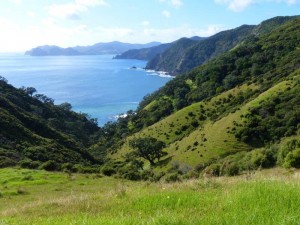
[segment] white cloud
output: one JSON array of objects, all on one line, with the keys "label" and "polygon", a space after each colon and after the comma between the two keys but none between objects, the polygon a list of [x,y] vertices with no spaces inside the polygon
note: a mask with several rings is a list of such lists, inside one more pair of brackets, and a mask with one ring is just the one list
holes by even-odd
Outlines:
[{"label": "white cloud", "polygon": [[163,10],[162,13],[163,16],[167,18],[168,18],[172,15],[171,14],[169,11],[165,10]]},{"label": "white cloud", "polygon": [[26,14],[28,17],[35,17],[37,15],[35,13],[31,11],[27,11]]},{"label": "white cloud", "polygon": [[150,24],[150,22],[148,21],[144,21],[140,24],[143,26],[149,26]]},{"label": "white cloud", "polygon": [[20,5],[22,2],[22,0],[12,0],[10,1],[17,5]]},{"label": "white cloud", "polygon": [[182,1],[180,0],[171,0],[171,4],[175,7],[177,8],[182,6]]},{"label": "white cloud", "polygon": [[240,12],[242,11],[254,2],[254,0],[216,0],[214,1],[218,4],[222,4],[227,5],[229,9],[236,12]]},{"label": "white cloud", "polygon": [[157,0],[161,3],[167,3],[171,5],[176,8],[178,8],[182,6],[183,4],[182,0]]},{"label": "white cloud", "polygon": [[[18,52],[27,50],[37,46],[46,44],[53,45],[57,45],[63,47],[67,47],[79,45],[90,45],[99,42],[109,42],[115,40],[132,43],[144,43],[153,41],[170,42],[182,37],[203,36],[209,36],[225,29],[220,25],[210,25],[203,29],[192,27],[189,25],[182,25],[178,27],[165,28],[157,29],[150,27],[150,24],[146,26],[139,26],[139,27],[135,29],[128,27],[109,27],[101,26],[93,28],[84,24],[74,25],[70,27],[64,25],[58,20],[52,17],[50,17],[39,22],[39,24],[34,25],[23,26],[13,21],[0,17],[0,52],[18,51]],[[149,21],[144,21],[146,25]]]},{"label": "white cloud", "polygon": [[251,5],[265,2],[284,3],[289,4],[287,5],[292,5],[296,4],[300,2],[299,0],[213,0],[218,4],[227,5],[228,9],[229,9],[236,12],[240,12],[244,10]]},{"label": "white cloud", "polygon": [[65,4],[54,4],[47,7],[45,8],[47,9],[49,14],[52,16],[60,18],[73,18],[77,17],[78,19],[78,13],[82,12],[87,11],[89,7],[92,7],[100,5],[103,6],[107,5],[106,1],[104,0],[75,0],[75,1]]}]

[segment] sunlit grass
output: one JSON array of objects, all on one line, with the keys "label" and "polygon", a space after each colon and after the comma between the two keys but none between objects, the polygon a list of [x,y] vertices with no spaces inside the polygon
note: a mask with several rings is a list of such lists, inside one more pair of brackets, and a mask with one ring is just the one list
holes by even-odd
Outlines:
[{"label": "sunlit grass", "polygon": [[[42,171],[35,171],[12,169],[1,169],[0,174],[0,188],[2,195],[0,199],[0,224],[141,224],[255,224],[297,224],[300,220],[300,186],[297,175],[284,174],[281,170],[262,171],[248,180],[244,177],[199,179],[185,181],[181,183],[163,183],[133,182],[109,178],[99,178],[94,175],[70,175],[62,173],[49,173]],[[25,193],[8,194],[9,190],[16,190],[20,187],[24,189]],[[32,181],[21,178],[29,174],[33,177]]]}]

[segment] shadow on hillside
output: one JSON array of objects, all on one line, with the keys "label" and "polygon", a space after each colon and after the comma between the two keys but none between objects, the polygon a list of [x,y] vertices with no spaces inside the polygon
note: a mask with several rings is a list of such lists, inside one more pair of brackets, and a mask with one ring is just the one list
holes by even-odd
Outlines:
[{"label": "shadow on hillside", "polygon": [[155,167],[160,167],[160,168],[164,167],[172,160],[173,156],[170,156],[166,158],[162,160],[161,160],[155,164]]}]

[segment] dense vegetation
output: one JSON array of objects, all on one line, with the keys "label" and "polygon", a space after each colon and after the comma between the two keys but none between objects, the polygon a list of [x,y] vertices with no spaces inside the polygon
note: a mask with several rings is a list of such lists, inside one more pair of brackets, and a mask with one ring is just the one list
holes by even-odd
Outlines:
[{"label": "dense vegetation", "polygon": [[181,51],[178,51],[180,43],[173,45],[168,49],[162,53],[158,55],[149,61],[146,67],[148,69],[152,69],[162,71],[167,71],[173,75],[177,75],[182,73],[187,72],[194,68],[223,53],[228,51],[239,44],[241,44],[251,35],[259,36],[263,34],[267,33],[289,20],[293,19],[293,17],[277,17],[266,21],[256,26],[244,25],[235,29],[221,32],[196,43],[192,44],[186,49],[183,42],[182,48],[185,48]]},{"label": "dense vegetation", "polygon": [[97,121],[84,114],[79,114],[72,111],[70,104],[66,103],[59,105],[54,105],[54,100],[42,94],[36,94],[35,88],[30,87],[17,89],[7,83],[6,79],[1,76],[0,83],[0,141],[1,145],[0,150],[0,167],[20,165],[24,167],[33,168],[44,168],[50,170],[57,170],[64,166],[72,167],[72,165],[81,164],[86,166],[98,163],[87,151],[88,147],[97,140],[97,133],[99,129],[97,125]]},{"label": "dense vegetation", "polygon": [[[108,162],[116,173],[123,166],[114,164],[116,159],[126,162],[132,162],[128,155],[132,150],[128,144],[131,139],[138,138],[152,137],[166,143],[165,150],[169,154],[152,168],[158,172],[162,170],[168,173],[179,173],[180,176],[189,172],[193,177],[193,171],[204,171],[208,173],[222,175],[234,175],[246,170],[279,165],[289,165],[294,167],[298,159],[297,146],[292,150],[287,159],[280,159],[281,149],[288,145],[284,140],[289,137],[299,138],[299,98],[297,94],[299,92],[300,40],[299,18],[288,18],[284,17],[266,21],[259,26],[254,28],[257,35],[250,34],[244,41],[225,53],[188,73],[178,76],[156,92],[144,98],[136,113],[130,111],[127,118],[122,118],[116,123],[107,124],[102,129],[108,136],[93,147],[98,150],[105,149],[105,155],[112,160]],[[283,163],[293,157],[294,163]],[[136,167],[135,172],[144,173],[140,168]]]}]

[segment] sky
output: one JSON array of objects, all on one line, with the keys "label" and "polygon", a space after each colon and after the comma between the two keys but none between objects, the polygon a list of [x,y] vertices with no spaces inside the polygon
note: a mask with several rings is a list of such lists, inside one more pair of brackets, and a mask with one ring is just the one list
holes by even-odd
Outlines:
[{"label": "sky", "polygon": [[205,37],[210,36],[220,31],[234,28],[244,24],[258,24],[264,20],[277,16],[300,15],[300,0],[0,0],[0,52],[21,52],[42,45],[57,45],[63,47],[68,47],[80,45],[90,45],[101,42],[121,41],[131,43],[146,43],[154,41],[165,43],[184,37],[200,36]]}]

